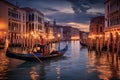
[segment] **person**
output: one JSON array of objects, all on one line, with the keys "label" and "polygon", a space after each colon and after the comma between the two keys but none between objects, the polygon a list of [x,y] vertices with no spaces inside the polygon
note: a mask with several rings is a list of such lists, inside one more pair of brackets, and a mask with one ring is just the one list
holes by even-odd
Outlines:
[{"label": "person", "polygon": [[44,38],[43,40],[42,35],[40,41],[41,47],[42,48],[40,48],[42,53],[43,53],[44,56]]}]

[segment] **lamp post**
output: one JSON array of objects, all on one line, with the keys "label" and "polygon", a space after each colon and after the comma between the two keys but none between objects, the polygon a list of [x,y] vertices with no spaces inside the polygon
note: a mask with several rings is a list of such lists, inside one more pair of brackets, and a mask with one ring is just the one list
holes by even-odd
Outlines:
[{"label": "lamp post", "polygon": [[60,34],[56,35],[58,36],[58,49],[60,49]]}]

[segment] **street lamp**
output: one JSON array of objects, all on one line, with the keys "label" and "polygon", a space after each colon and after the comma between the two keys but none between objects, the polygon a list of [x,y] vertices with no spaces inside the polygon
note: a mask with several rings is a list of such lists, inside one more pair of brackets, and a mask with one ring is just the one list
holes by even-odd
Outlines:
[{"label": "street lamp", "polygon": [[60,34],[58,34],[58,38],[60,38]]},{"label": "street lamp", "polygon": [[58,36],[58,40],[59,44],[58,49],[60,49],[60,34],[56,35]]}]

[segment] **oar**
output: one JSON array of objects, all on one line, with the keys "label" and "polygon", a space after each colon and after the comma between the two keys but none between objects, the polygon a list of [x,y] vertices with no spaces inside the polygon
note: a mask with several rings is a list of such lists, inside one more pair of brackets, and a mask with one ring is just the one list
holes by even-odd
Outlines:
[{"label": "oar", "polygon": [[43,63],[35,54],[31,52],[32,55],[41,63]]},{"label": "oar", "polygon": [[43,63],[36,55],[32,53],[33,56],[41,63]]}]

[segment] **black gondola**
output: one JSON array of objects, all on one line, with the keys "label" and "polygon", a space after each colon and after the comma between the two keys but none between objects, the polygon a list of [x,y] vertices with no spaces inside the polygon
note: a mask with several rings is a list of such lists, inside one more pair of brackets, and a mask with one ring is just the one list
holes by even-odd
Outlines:
[{"label": "black gondola", "polygon": [[0,49],[4,49],[5,47],[5,45],[4,44],[0,44]]},{"label": "black gondola", "polygon": [[83,46],[87,47],[87,44],[84,43],[80,41],[80,44]]},{"label": "black gondola", "polygon": [[[36,57],[39,58],[41,60],[51,59],[52,58],[63,56],[64,54],[67,50],[68,49],[68,46],[66,46],[64,49],[61,49],[61,50],[55,50],[51,52],[51,53],[48,55],[47,56],[44,56],[39,53],[35,53],[35,54],[33,53],[33,54],[28,53],[28,54],[13,53],[13,52],[11,52],[9,49],[7,49],[6,54],[6,56],[11,58],[20,59],[20,60],[25,60],[25,61],[34,61],[37,60]],[[35,56],[37,56],[35,57]],[[33,55],[34,54],[34,55]]]}]

